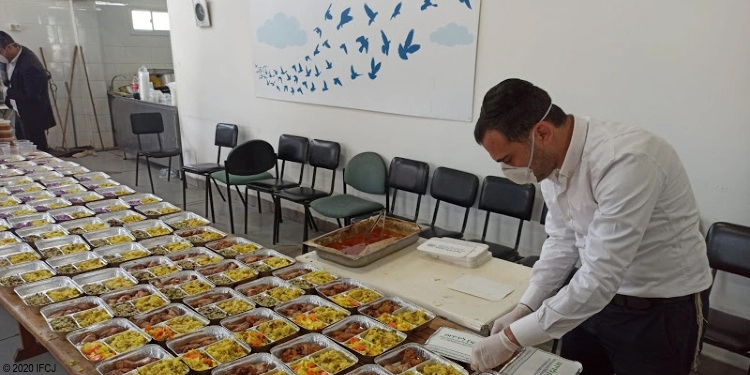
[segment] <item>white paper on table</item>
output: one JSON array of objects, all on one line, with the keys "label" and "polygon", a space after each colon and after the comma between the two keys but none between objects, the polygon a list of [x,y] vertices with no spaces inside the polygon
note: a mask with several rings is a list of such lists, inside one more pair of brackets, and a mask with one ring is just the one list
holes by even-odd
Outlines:
[{"label": "white paper on table", "polygon": [[484,299],[495,302],[500,301],[515,290],[515,288],[509,285],[497,282],[484,278],[476,276],[466,275],[456,280],[448,286],[451,289],[478,297]]},{"label": "white paper on table", "polygon": [[425,342],[425,347],[445,357],[464,363],[471,363],[471,350],[475,343],[483,339],[483,337],[475,334],[446,327],[441,327]]},{"label": "white paper on table", "polygon": [[535,348],[527,347],[522,350],[517,357],[512,360],[499,371],[499,375],[516,375],[539,374],[572,375],[576,375],[582,373],[582,367],[581,363],[565,359],[556,355]]}]

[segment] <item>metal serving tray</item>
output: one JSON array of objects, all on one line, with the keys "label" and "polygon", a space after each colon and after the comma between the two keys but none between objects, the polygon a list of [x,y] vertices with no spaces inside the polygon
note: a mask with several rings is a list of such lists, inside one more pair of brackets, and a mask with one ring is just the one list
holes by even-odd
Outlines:
[{"label": "metal serving tray", "polygon": [[121,268],[106,268],[104,269],[88,272],[73,277],[72,279],[87,295],[99,295],[118,290],[129,288],[138,284],[137,280]]},{"label": "metal serving tray", "polygon": [[[376,223],[380,216],[375,216],[308,241],[303,243],[315,249],[319,257],[345,266],[354,268],[363,267],[398,251],[416,242],[421,228],[415,223],[388,217],[384,219],[386,229],[399,234],[400,238],[384,240],[367,245],[359,255],[349,255],[327,246],[342,240],[367,233]],[[377,228],[373,228],[373,232],[379,230],[381,224],[377,222]]]},{"label": "metal serving tray", "polygon": [[97,297],[86,296],[46,306],[40,309],[41,315],[47,322],[52,331],[57,332],[69,332],[111,319],[115,315],[101,299]]}]

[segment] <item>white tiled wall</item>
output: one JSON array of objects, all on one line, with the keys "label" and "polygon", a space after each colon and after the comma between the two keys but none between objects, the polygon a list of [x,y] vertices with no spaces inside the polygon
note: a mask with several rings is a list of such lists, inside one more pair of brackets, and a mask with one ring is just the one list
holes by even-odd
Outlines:
[{"label": "white tiled wall", "polygon": [[[114,146],[106,92],[111,78],[119,73],[130,77],[143,63],[149,68],[173,68],[169,36],[134,35],[131,31],[130,10],[134,8],[166,11],[166,0],[119,0],[124,6],[97,6],[93,0],[76,1],[62,0],[0,0],[0,28],[12,35],[17,42],[27,47],[40,57],[40,47],[43,48],[49,70],[57,87],[56,95],[60,117],[64,119],[68,100],[64,82],[70,82],[74,45],[81,45],[86,61],[94,104],[89,94],[80,53],[77,59],[71,97],[79,146],[91,145],[97,148],[102,147],[95,126],[98,118],[105,148]],[[62,127],[65,121],[61,120],[58,126],[50,130],[48,138],[52,146],[61,146],[63,142]],[[70,147],[74,145],[72,118],[69,114],[66,130],[66,146]],[[15,32],[9,31],[9,24],[20,24],[23,30]],[[123,85],[130,81],[119,80],[116,85]]]}]

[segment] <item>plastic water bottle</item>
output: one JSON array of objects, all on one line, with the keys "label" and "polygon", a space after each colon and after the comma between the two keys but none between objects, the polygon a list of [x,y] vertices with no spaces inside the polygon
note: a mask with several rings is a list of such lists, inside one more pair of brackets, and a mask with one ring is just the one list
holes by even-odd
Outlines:
[{"label": "plastic water bottle", "polygon": [[139,92],[139,83],[137,74],[133,74],[133,77],[131,85],[131,93],[135,94],[133,93]]},{"label": "plastic water bottle", "polygon": [[150,97],[150,84],[149,86],[150,81],[150,77],[149,73],[145,65],[139,68],[138,73],[138,90],[140,97],[142,101],[149,101]]}]

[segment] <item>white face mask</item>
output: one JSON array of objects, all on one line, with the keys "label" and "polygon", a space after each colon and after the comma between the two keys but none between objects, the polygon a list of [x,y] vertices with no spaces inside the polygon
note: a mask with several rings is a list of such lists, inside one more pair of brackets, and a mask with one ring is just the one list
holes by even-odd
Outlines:
[{"label": "white face mask", "polygon": [[[535,138],[533,134],[533,130],[532,128],[531,143],[531,151],[529,161],[527,167],[516,167],[510,166],[504,163],[501,163],[502,170],[505,177],[517,184],[536,184],[538,181],[531,167],[533,159],[535,144]],[[552,107],[552,102],[548,109],[542,117],[537,123],[543,121],[549,113]]]}]

